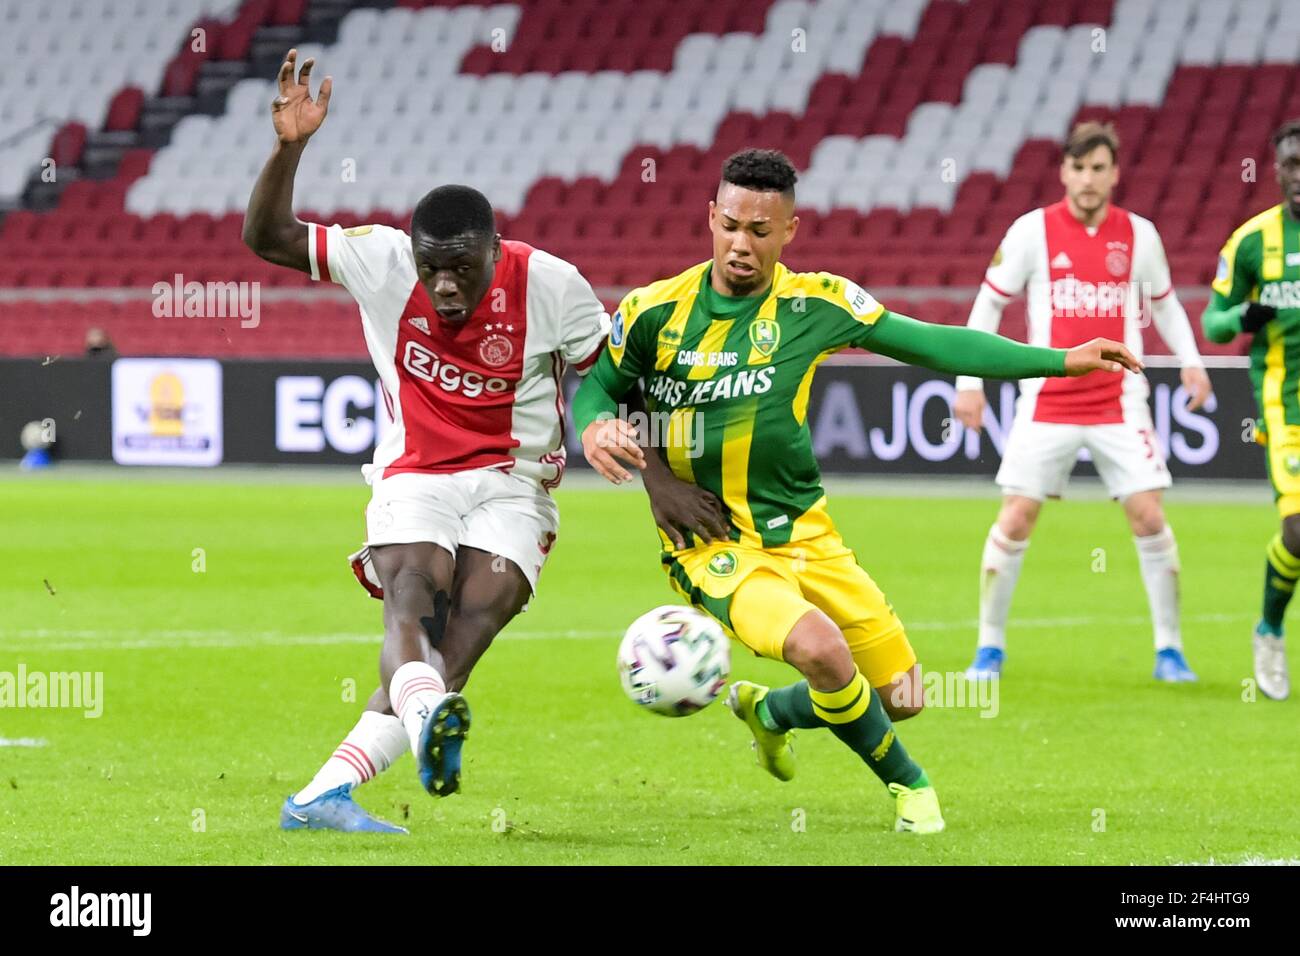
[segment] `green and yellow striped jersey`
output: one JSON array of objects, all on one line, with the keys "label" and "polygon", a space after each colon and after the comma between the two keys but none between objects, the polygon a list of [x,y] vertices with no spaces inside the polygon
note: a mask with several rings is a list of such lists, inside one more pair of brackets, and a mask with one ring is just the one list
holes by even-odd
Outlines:
[{"label": "green and yellow striped jersey", "polygon": [[1300,382],[1300,225],[1283,203],[1250,218],[1234,232],[1223,247],[1212,286],[1213,298],[1206,313],[1222,315],[1229,309],[1251,300],[1277,308],[1277,316],[1254,335],[1250,350],[1252,382],[1260,396],[1261,405],[1280,402],[1286,409],[1286,422],[1300,425],[1300,407],[1297,403],[1297,387]]},{"label": "green and yellow striped jersey", "polygon": [[613,367],[622,378],[642,378],[653,423],[667,423],[655,444],[677,476],[716,494],[729,513],[734,536],[742,543],[768,548],[813,537],[832,529],[806,419],[812,377],[819,363],[841,348],[865,345],[885,310],[864,290],[845,278],[825,273],[793,273],[778,263],[767,295],[738,298],[718,294],[710,285],[712,262],[704,262],[676,276],[628,293],[614,318],[607,350],[599,362]]}]

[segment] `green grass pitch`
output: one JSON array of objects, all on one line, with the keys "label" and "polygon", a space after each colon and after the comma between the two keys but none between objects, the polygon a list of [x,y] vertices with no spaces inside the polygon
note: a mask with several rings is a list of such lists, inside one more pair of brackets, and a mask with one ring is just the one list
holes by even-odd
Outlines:
[{"label": "green grass pitch", "polygon": [[[218,480],[78,479],[0,481],[0,670],[103,672],[103,715],[95,720],[69,709],[0,709],[0,864],[348,863],[721,864],[760,863],[1168,863],[1300,858],[1293,813],[1300,773],[1294,754],[1298,702],[1243,701],[1265,546],[1277,520],[1267,504],[1169,504],[1183,557],[1184,643],[1200,683],[1171,687],[1153,683],[1150,628],[1134,550],[1118,507],[1098,500],[1049,505],[1030,550],[1013,610],[1008,665],[994,718],[973,707],[937,706],[898,727],[901,738],[938,786],[949,830],[924,839],[891,832],[893,808],[884,789],[860,762],[825,731],[797,735],[798,777],[785,785],[754,766],[745,729],[718,703],[687,719],[669,720],[640,711],[622,697],[614,667],[614,650],[625,623],[653,605],[677,602],[665,583],[642,494],[573,488],[560,492],[562,531],[532,609],[515,621],[486,655],[466,690],[475,714],[462,793],[438,802],[422,792],[409,757],[358,792],[368,809],[411,828],[408,838],[277,830],[283,796],[305,783],[351,725],[376,680],[381,608],[355,585],[343,558],[360,540],[364,485]],[[830,508],[846,538],[899,611],[928,672],[960,672],[973,652],[978,555],[997,503],[991,499],[833,496]],[[732,676],[786,683],[793,670],[735,651]]]}]

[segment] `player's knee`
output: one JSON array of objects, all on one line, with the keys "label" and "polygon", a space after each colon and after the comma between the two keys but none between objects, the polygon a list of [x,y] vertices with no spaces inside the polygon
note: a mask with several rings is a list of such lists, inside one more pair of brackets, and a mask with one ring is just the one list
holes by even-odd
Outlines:
[{"label": "player's knee", "polygon": [[786,661],[796,668],[814,686],[822,688],[842,686],[852,679],[854,667],[853,659],[841,631],[821,611],[809,611],[795,626],[787,638],[783,652]]},{"label": "player's knee", "polygon": [[387,612],[401,633],[418,630],[426,635],[432,647],[436,647],[441,643],[446,629],[451,599],[446,591],[439,588],[431,575],[424,568],[403,566],[384,584]]},{"label": "player's knee", "polygon": [[1164,529],[1165,525],[1163,514],[1158,512],[1135,519],[1130,523],[1135,536],[1142,537],[1147,537],[1158,534]]},{"label": "player's knee", "polygon": [[1027,540],[1031,534],[1035,524],[1038,512],[1037,502],[1020,501],[1006,503],[1000,512],[997,524],[1003,534],[1013,541],[1020,541]]},{"label": "player's knee", "polygon": [[435,594],[439,592],[435,579],[428,569],[418,564],[402,564],[380,580],[386,597],[398,610],[430,602]]},{"label": "player's knee", "polygon": [[1165,518],[1162,507],[1158,501],[1140,503],[1135,507],[1130,507],[1130,525],[1135,536],[1146,537],[1160,533],[1165,528]]},{"label": "player's knee", "polygon": [[458,608],[447,623],[447,642],[443,648],[447,688],[458,691],[463,689],[476,662],[490,645],[505,623],[495,609]]}]

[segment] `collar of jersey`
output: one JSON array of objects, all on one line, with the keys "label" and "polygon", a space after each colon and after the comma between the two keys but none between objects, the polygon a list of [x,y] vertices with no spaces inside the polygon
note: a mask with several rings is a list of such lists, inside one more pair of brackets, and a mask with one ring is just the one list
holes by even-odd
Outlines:
[{"label": "collar of jersey", "polygon": [[714,290],[711,285],[712,261],[702,273],[698,301],[703,310],[709,314],[733,317],[742,315],[748,311],[757,311],[770,296],[777,280],[774,272],[772,285],[761,295],[737,297],[725,295]]}]

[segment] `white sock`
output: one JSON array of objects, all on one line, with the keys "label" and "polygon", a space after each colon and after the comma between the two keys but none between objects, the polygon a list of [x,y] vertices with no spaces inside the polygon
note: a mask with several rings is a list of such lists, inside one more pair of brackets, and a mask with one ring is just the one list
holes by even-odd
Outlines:
[{"label": "white sock", "polygon": [[1170,648],[1181,649],[1179,598],[1179,559],[1177,545],[1171,528],[1167,525],[1155,535],[1134,537],[1153,620],[1155,648],[1159,650]]},{"label": "white sock", "polygon": [[985,544],[981,561],[980,617],[978,646],[1005,649],[1005,631],[1010,605],[1029,540],[1015,541],[1007,537],[995,523],[990,529]]},{"label": "white sock", "polygon": [[371,711],[362,714],[358,722],[317,773],[310,783],[292,798],[299,806],[310,802],[322,794],[346,783],[358,786],[384,771],[405,751],[407,743],[406,733],[401,723],[396,717]]},{"label": "white sock", "polygon": [[413,754],[417,752],[419,737],[425,719],[445,693],[445,686],[442,676],[430,665],[421,661],[411,661],[400,666],[392,677],[389,688],[389,696],[392,708],[406,730]]}]

